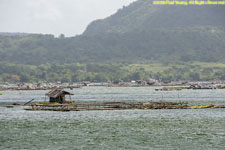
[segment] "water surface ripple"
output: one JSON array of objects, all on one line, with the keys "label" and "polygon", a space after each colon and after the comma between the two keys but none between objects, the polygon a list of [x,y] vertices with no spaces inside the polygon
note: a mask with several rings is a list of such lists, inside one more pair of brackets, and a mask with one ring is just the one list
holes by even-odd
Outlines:
[{"label": "water surface ripple", "polygon": [[[18,108],[9,109],[0,107],[0,149],[8,150],[15,149],[48,149],[52,150],[75,149],[163,149],[198,149],[202,150],[209,149],[219,149],[223,150],[225,147],[225,109],[199,109],[193,110],[189,109],[183,110],[136,110],[114,111],[92,111],[70,112],[28,111]],[[191,90],[160,92],[155,92],[154,88],[144,87],[135,88],[97,87],[88,87],[80,89],[74,89],[75,95],[71,98],[77,101],[93,102],[110,101],[156,101],[160,100],[171,101],[184,101],[193,104],[225,104],[225,90]],[[44,93],[47,91],[4,91],[2,96],[0,96],[0,105],[15,102],[23,103],[33,98],[37,101],[41,101],[45,99]]]}]

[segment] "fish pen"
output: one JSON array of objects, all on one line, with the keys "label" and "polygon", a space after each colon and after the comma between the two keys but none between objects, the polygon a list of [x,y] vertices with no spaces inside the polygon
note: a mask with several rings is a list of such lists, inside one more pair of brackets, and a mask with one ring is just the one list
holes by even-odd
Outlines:
[{"label": "fish pen", "polygon": [[66,104],[37,104],[31,105],[31,108],[25,110],[31,110],[54,111],[81,111],[100,110],[119,110],[138,109],[180,109],[188,107],[186,103],[178,102],[180,103],[174,102],[129,102],[131,103],[125,102],[106,102],[102,103],[86,103]]}]

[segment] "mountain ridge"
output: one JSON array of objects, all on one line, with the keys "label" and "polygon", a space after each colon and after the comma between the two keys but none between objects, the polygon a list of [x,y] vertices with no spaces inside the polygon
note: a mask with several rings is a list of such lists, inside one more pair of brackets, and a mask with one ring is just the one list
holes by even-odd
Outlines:
[{"label": "mountain ridge", "polygon": [[153,5],[151,0],[139,0],[121,9],[116,13],[104,19],[93,21],[87,28],[82,35],[68,38],[62,37],[56,38],[52,35],[30,34],[22,36],[13,37],[9,36],[7,37],[0,34],[0,56],[1,62],[6,62],[30,65],[38,65],[48,63],[54,64],[79,63],[131,63],[149,63],[153,62],[162,63],[170,63],[194,61],[207,62],[225,62],[225,19],[222,14],[225,14],[225,6],[159,6]]}]

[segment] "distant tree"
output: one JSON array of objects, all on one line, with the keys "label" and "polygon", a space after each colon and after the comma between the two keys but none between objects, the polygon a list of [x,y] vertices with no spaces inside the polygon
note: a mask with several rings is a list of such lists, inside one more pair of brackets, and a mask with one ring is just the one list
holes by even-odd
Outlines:
[{"label": "distant tree", "polygon": [[200,74],[196,72],[191,72],[189,75],[190,80],[199,81],[200,79]]},{"label": "distant tree", "polygon": [[15,74],[13,75],[11,75],[11,79],[13,82],[17,82],[20,81],[20,76]]},{"label": "distant tree", "polygon": [[25,74],[27,73],[22,73],[20,76],[20,81],[23,82],[28,82],[30,79],[29,75]]},{"label": "distant tree", "polygon": [[80,71],[78,71],[74,73],[71,78],[72,82],[80,82],[84,80],[85,78],[84,73]]}]

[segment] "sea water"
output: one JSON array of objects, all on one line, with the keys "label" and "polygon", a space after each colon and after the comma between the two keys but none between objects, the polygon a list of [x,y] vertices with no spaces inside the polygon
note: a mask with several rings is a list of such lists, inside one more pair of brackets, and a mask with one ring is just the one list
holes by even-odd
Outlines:
[{"label": "sea water", "polygon": [[[48,149],[52,150],[77,149],[152,149],[219,149],[225,149],[225,109],[191,109],[169,110],[126,110],[104,111],[90,111],[68,112],[34,111],[25,111],[21,107],[9,108],[0,107],[0,149],[6,150],[15,149]],[[118,101],[129,102],[158,101],[187,102],[191,105],[197,105],[220,104],[225,105],[225,90],[193,90],[171,91],[154,91],[155,87],[85,87],[79,89],[67,90],[75,94],[70,98],[76,102],[111,102]],[[0,97],[0,105],[16,103],[22,104],[34,98],[36,102],[48,100],[45,96],[46,91],[3,91]]]}]

